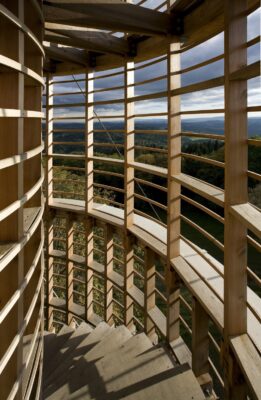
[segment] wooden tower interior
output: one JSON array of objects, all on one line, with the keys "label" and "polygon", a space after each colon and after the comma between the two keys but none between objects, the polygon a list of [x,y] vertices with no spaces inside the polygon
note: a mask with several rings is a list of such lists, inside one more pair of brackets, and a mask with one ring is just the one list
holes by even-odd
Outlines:
[{"label": "wooden tower interior", "polygon": [[115,400],[123,398],[135,400],[216,400],[261,400],[261,166],[260,1],[254,0],[0,0],[0,400],[77,399]]}]

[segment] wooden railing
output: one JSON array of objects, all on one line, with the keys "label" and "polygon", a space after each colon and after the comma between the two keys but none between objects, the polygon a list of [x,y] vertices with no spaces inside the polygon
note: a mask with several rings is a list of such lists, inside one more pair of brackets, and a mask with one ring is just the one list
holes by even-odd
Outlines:
[{"label": "wooden railing", "polygon": [[[127,61],[116,69],[101,72],[85,71],[79,76],[57,77],[49,75],[46,79],[46,195],[47,202],[46,235],[46,323],[51,330],[74,321],[86,320],[95,325],[102,319],[111,324],[124,324],[132,330],[145,331],[153,341],[165,340],[181,363],[189,362],[204,389],[226,399],[260,398],[260,387],[252,371],[260,371],[261,334],[260,319],[260,274],[257,266],[260,255],[260,216],[258,192],[261,170],[255,161],[260,155],[260,138],[248,137],[247,124],[252,115],[260,114],[260,104],[247,103],[247,95],[259,74],[260,62],[247,63],[247,51],[260,43],[260,35],[248,40],[246,30],[248,14],[258,7],[256,3],[249,10],[242,0],[226,3],[225,23],[217,33],[205,27],[195,38],[189,35],[184,45],[174,40],[168,47],[167,54],[143,61]],[[194,132],[192,116],[223,120],[225,125],[214,132],[206,123]],[[210,56],[203,58],[203,48],[211,49]],[[186,130],[181,119],[190,121]],[[233,29],[242,33],[236,37],[231,33]],[[209,94],[218,100],[208,103]],[[151,121],[151,126],[145,126],[143,121]]]}]

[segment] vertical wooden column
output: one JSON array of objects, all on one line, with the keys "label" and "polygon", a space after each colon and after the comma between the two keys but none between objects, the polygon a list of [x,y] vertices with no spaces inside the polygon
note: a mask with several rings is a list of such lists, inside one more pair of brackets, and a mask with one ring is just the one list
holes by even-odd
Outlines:
[{"label": "vertical wooden column", "polygon": [[247,39],[247,0],[225,0],[225,7],[225,236],[224,273],[224,330],[225,334],[224,353],[225,385],[226,399],[235,400],[245,399],[246,395],[243,386],[239,384],[240,378],[236,372],[236,363],[229,349],[229,337],[244,334],[247,330],[247,230],[230,212],[230,207],[237,204],[246,203],[248,199],[248,188],[247,171],[248,167],[247,124],[247,80],[232,79],[232,74],[247,65],[247,49],[246,45]]},{"label": "vertical wooden column", "polygon": [[45,140],[46,150],[46,169],[45,173],[46,191],[46,197],[47,205],[51,204],[53,197],[53,159],[52,155],[53,151],[53,79],[51,75],[47,73],[46,82],[46,128],[45,126],[46,134]]},{"label": "vertical wooden column", "polygon": [[[17,145],[18,154],[22,154],[24,150],[24,118],[18,118]],[[17,198],[19,199],[23,197],[24,191],[24,166],[22,162],[17,166],[18,178]],[[18,33],[18,62],[23,65],[25,61],[25,44],[24,33],[19,30]],[[18,77],[18,109],[24,111],[24,82],[24,75],[20,73]],[[18,253],[18,287],[20,287],[24,279],[24,249]],[[20,206],[17,217],[18,238],[20,241],[24,233],[24,208]],[[24,317],[24,295],[19,296],[18,305],[18,331],[22,328]],[[17,371],[18,377],[22,368],[23,362],[23,337],[22,337],[17,348]],[[24,0],[20,0],[18,3],[18,17],[21,22],[24,22],[25,14],[25,7]],[[17,395],[17,399],[22,399],[24,390],[23,385],[20,385]]]},{"label": "vertical wooden column", "polygon": [[209,365],[208,361],[209,353],[209,339],[208,335],[209,323],[209,319],[208,315],[203,308],[199,302],[193,297],[192,318],[192,369],[195,375],[198,379],[203,389],[208,389],[210,393],[212,389],[212,382],[211,378],[209,374]]},{"label": "vertical wooden column", "polygon": [[50,211],[46,213],[47,236],[46,240],[47,246],[47,251],[48,253],[46,263],[46,275],[47,283],[46,281],[47,292],[46,297],[47,295],[47,312],[48,330],[52,331],[53,329],[53,307],[51,306],[53,297],[53,285],[54,281],[53,276],[53,267],[54,259],[52,255],[53,249],[54,228],[53,219],[53,215]]},{"label": "vertical wooden column", "polygon": [[167,262],[166,281],[168,289],[168,303],[167,326],[167,333],[168,341],[171,342],[179,337],[179,283],[177,275],[171,268],[171,259],[180,255],[180,191],[180,185],[173,180],[173,176],[181,173],[181,131],[180,108],[180,97],[172,95],[172,91],[180,87],[180,43],[170,43],[167,58],[168,90],[168,188],[167,233]]},{"label": "vertical wooden column", "polygon": [[[46,115],[45,138],[46,163],[45,168],[45,179],[46,201],[47,207],[52,203],[53,195],[53,160],[52,156],[53,150],[53,84],[53,77],[48,73],[46,77]],[[47,209],[46,214],[47,236],[46,240],[47,244],[47,252],[48,254],[46,264],[47,293],[47,312],[48,330],[53,330],[53,308],[51,305],[53,297],[53,265],[54,259],[52,255],[53,249],[53,236],[54,232],[53,219],[53,215],[48,208]]]},{"label": "vertical wooden column", "polygon": [[67,323],[69,326],[72,322],[72,315],[70,315],[70,310],[72,309],[73,297],[73,264],[74,266],[72,259],[73,251],[74,229],[73,219],[71,214],[67,214],[66,219],[66,269],[67,267],[66,276],[66,311]]},{"label": "vertical wooden column", "polygon": [[92,318],[93,314],[93,271],[88,267],[92,266],[93,262],[93,248],[94,244],[93,233],[93,219],[87,216],[86,221],[86,260],[85,283],[85,287],[86,291],[85,298],[86,303],[85,307],[86,311],[86,320],[90,320]]},{"label": "vertical wooden column", "polygon": [[93,138],[94,116],[94,112],[93,101],[94,97],[93,93],[94,85],[94,73],[87,71],[86,76],[86,84],[85,88],[86,92],[85,100],[86,104],[85,105],[85,173],[86,177],[85,196],[86,227],[86,297],[85,295],[86,303],[86,319],[89,320],[93,317],[93,271],[89,268],[87,268],[93,264],[93,248],[94,244],[93,235],[93,219],[88,215],[93,207],[93,197],[94,193],[93,184]]},{"label": "vertical wooden column", "polygon": [[85,195],[86,207],[86,213],[93,209],[93,137],[94,115],[94,110],[93,101],[94,97],[93,93],[94,85],[94,74],[91,72],[87,72],[86,77],[86,90],[85,103],[86,101],[85,108],[85,142],[86,172],[86,191]]},{"label": "vertical wooden column", "polygon": [[155,255],[153,251],[147,247],[145,249],[145,308],[145,332],[152,341],[157,340],[156,335],[155,326],[149,317],[149,311],[155,307],[156,305],[155,287],[156,279],[155,272],[156,274],[155,259]]},{"label": "vertical wooden column", "polygon": [[130,165],[134,160],[134,141],[135,137],[134,126],[135,121],[134,118],[134,101],[130,100],[134,98],[134,62],[127,61],[125,65],[125,140],[124,145],[125,167],[124,171],[125,179],[124,187],[125,185],[124,220],[124,238],[125,260],[125,273],[124,277],[125,291],[125,325],[131,329],[133,328],[133,301],[128,295],[128,290],[133,284],[134,259],[133,248],[133,240],[127,229],[133,225],[134,213],[134,168]]},{"label": "vertical wooden column", "polygon": [[110,274],[113,272],[113,231],[111,226],[107,225],[106,224],[105,231],[105,236],[104,240],[105,246],[105,286],[104,284],[105,290],[105,315],[104,320],[110,325],[114,324],[113,323],[113,286],[112,282],[108,279]]}]

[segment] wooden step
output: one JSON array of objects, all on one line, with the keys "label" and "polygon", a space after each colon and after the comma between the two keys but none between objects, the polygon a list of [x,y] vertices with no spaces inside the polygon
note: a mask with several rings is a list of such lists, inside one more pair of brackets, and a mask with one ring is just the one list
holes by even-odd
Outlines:
[{"label": "wooden step", "polygon": [[[97,371],[96,367],[95,362],[112,352],[118,349],[125,342],[132,337],[130,332],[125,326],[121,326],[111,330],[98,344],[88,351],[86,353],[83,358],[84,358],[85,367],[88,371],[89,376],[96,375],[95,371]],[[86,381],[85,379],[85,375],[82,375],[81,366],[79,371],[79,360],[75,364],[67,373],[65,372],[63,376],[64,380],[55,380],[54,384],[49,389],[46,393],[46,399],[50,399],[67,398],[74,390],[85,386]]]},{"label": "wooden step", "polygon": [[[44,381],[44,388],[43,399],[50,400],[62,400],[66,399],[83,400],[118,400],[122,399],[139,400],[148,400],[152,399],[163,400],[201,400],[205,398],[197,380],[193,374],[188,364],[179,365],[167,349],[161,346],[154,346],[144,333],[133,336],[125,326],[120,326],[116,328],[110,327],[105,323],[101,323],[88,334],[83,327],[78,328],[78,332],[73,334],[63,346],[59,353],[65,357],[60,357],[53,373],[49,375],[48,386]],[[77,339],[81,337],[81,331],[85,337],[78,345]]]},{"label": "wooden step", "polygon": [[44,398],[49,398],[48,396],[52,394],[56,389],[58,387],[64,385],[67,381],[68,375],[67,377],[68,372],[69,372],[75,368],[75,364],[80,357],[85,354],[89,351],[95,346],[106,336],[114,329],[104,322],[101,322],[89,335],[84,338],[81,342],[59,367],[55,370],[50,378],[46,381],[44,381]]},{"label": "wooden step", "polygon": [[[99,370],[97,370],[97,363],[94,369],[83,357],[79,360],[75,376],[71,376],[71,381],[79,380],[76,385],[70,385],[71,392],[67,394],[67,399],[102,400],[124,399],[147,400],[153,399],[162,400],[204,400],[204,395],[197,381],[188,365],[178,366],[174,366],[173,362],[163,348],[158,348],[152,348],[139,356],[131,358],[126,363],[126,357],[118,351],[117,354],[117,368],[113,367],[104,360],[99,361]],[[63,399],[59,396],[52,399]],[[102,378],[106,375],[106,381]],[[78,390],[75,389],[79,386]]]},{"label": "wooden step", "polygon": [[124,358],[126,363],[128,363],[130,359],[137,357],[144,353],[153,347],[152,343],[146,335],[145,332],[137,335],[133,336],[126,342],[118,348],[118,350],[113,352],[106,355],[100,360],[96,364],[97,369],[105,382],[108,379],[105,372],[108,370],[111,372],[114,371],[117,373],[119,368],[118,361],[120,353],[122,358]]},{"label": "wooden step", "polygon": [[48,369],[45,374],[46,384],[51,376],[52,379],[53,374],[60,365],[63,365],[67,357],[69,357],[72,353],[80,344],[93,330],[93,329],[90,325],[83,322],[72,334],[67,341],[63,343],[57,354],[49,361],[48,365]]},{"label": "wooden step", "polygon": [[45,379],[45,374],[48,373],[49,363],[57,354],[64,344],[70,337],[74,332],[74,330],[67,326],[65,324],[56,336],[54,340],[51,340],[51,342],[48,347],[46,346],[44,350],[44,363],[43,376]]},{"label": "wooden step", "polygon": [[114,329],[103,339],[93,348],[84,356],[87,361],[95,361],[116,350],[124,343],[133,336],[132,335],[131,333],[126,327],[122,325]]}]

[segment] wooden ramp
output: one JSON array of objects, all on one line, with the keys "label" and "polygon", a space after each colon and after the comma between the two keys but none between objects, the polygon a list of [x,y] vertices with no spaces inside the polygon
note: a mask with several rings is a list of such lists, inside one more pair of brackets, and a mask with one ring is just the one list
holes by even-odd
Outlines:
[{"label": "wooden ramp", "polygon": [[136,400],[201,400],[205,399],[204,395],[188,364],[179,365],[171,354],[162,346],[154,346],[144,333],[133,336],[125,326],[111,327],[102,321],[94,330],[87,324],[83,323],[75,330],[65,326],[57,335],[46,333],[45,340],[43,399],[54,400],[64,399],[105,400],[127,399]]}]

